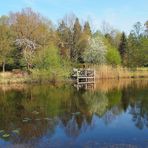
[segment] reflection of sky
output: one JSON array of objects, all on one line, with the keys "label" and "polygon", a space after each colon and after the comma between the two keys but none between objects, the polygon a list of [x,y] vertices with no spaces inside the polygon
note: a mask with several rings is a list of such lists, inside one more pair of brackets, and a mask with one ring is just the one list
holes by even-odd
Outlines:
[{"label": "reflection of sky", "polygon": [[[110,143],[124,143],[137,144],[141,144],[145,143],[148,137],[148,129],[144,128],[146,129],[141,130],[135,127],[134,122],[133,123],[131,116],[127,110],[127,112],[123,114],[123,113],[117,117],[109,124],[105,124],[103,118],[99,118],[98,116],[94,115],[92,119],[91,125],[86,124],[88,123],[83,123],[81,129],[79,129],[79,135],[74,137],[70,137],[66,132],[66,127],[63,126],[61,122],[56,126],[53,136],[50,132],[48,132],[43,136],[39,138],[36,138],[28,143],[30,146],[30,144],[40,148],[44,147],[45,148],[49,146],[59,147],[66,146],[75,146],[79,147],[93,143],[97,144]],[[0,142],[0,147],[5,147],[10,144],[10,143],[1,139]]]},{"label": "reflection of sky", "polygon": [[0,148],[3,147],[1,148],[8,147],[6,146],[10,144],[11,143],[2,139],[0,139]]},{"label": "reflection of sky", "polygon": [[[148,129],[144,128],[146,129],[141,130],[137,128],[132,120],[131,116],[128,111],[125,113],[120,115],[114,120],[109,124],[106,125],[104,121],[100,118],[95,115],[93,117],[91,125],[88,125],[84,124],[86,130],[82,129],[85,128],[82,126],[77,137],[71,137],[64,131],[66,131],[64,126],[60,123],[56,126],[54,134],[51,137],[51,133],[47,133],[42,137],[38,139],[37,143],[33,143],[37,146],[34,147],[38,147],[40,148],[44,147],[45,148],[49,146],[60,147],[68,146],[69,147],[79,147],[95,143],[95,147],[98,144],[103,144],[105,143],[110,144],[108,143],[114,144],[112,143],[121,144],[127,143],[132,144],[146,144],[146,141],[148,137]],[[4,145],[7,144],[3,142]],[[1,145],[2,147],[2,143],[1,141]]]}]

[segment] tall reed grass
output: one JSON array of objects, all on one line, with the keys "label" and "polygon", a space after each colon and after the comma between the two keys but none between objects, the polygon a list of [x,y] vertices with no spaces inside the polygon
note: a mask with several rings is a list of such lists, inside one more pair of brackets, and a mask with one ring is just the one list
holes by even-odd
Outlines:
[{"label": "tall reed grass", "polygon": [[102,65],[100,66],[94,66],[94,67],[96,71],[96,79],[112,79],[127,78],[148,78],[148,68],[136,68],[134,69],[126,68],[119,66],[115,67],[107,65]]}]

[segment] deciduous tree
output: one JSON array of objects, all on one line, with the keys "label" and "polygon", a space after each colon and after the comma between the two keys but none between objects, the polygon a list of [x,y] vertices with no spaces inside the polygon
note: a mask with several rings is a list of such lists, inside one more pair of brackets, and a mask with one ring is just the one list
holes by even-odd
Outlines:
[{"label": "deciduous tree", "polygon": [[98,64],[104,64],[106,61],[106,57],[105,57],[107,50],[107,48],[104,44],[101,38],[102,37],[96,36],[98,37],[94,37],[90,39],[89,40],[89,45],[85,52],[84,53],[83,57],[85,62],[87,63]]},{"label": "deciduous tree", "polygon": [[12,47],[11,46],[12,42],[11,37],[10,27],[8,22],[8,18],[7,16],[4,16],[0,17],[0,60],[2,64],[3,72],[5,72],[5,68],[6,62],[8,65],[8,63],[10,59],[10,55]]},{"label": "deciduous tree", "polygon": [[16,46],[23,55],[26,62],[27,68],[30,68],[32,65],[32,61],[33,55],[36,50],[40,48],[40,49],[44,48],[50,44],[53,40],[52,27],[51,22],[44,18],[38,13],[34,12],[31,8],[25,8],[27,9],[23,9],[21,12],[13,13],[10,14],[10,20],[11,28],[13,32],[14,36],[14,40],[16,44]]}]

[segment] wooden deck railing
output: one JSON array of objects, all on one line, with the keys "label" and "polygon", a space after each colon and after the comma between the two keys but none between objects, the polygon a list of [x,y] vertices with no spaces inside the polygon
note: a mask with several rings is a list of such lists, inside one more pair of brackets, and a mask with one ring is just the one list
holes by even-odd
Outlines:
[{"label": "wooden deck railing", "polygon": [[95,83],[95,70],[93,69],[73,69],[73,73],[72,76],[76,81],[77,84],[82,84]]}]

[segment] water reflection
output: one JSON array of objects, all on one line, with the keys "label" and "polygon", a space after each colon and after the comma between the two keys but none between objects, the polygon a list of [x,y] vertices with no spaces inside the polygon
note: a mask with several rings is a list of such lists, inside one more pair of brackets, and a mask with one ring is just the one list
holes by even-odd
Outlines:
[{"label": "water reflection", "polygon": [[77,88],[78,92],[80,89],[89,90],[95,90],[96,88],[96,83],[87,83],[83,84],[85,83],[81,84],[80,83],[78,84],[74,84],[74,87]]},{"label": "water reflection", "polygon": [[[52,86],[39,86],[35,85],[25,86],[9,86],[1,87],[0,94],[0,147],[4,147],[8,146],[12,147],[16,146],[33,147],[59,147],[64,146],[75,147],[92,146],[97,147],[102,144],[134,144],[137,146],[145,146],[147,145],[146,141],[148,136],[148,91],[147,92],[148,85],[148,81],[144,80],[132,81],[123,81],[125,82],[117,81],[113,82],[113,80],[108,81],[108,83],[103,81],[98,82],[94,90],[87,90],[81,89],[78,91],[70,85]],[[127,135],[127,131],[131,131],[129,135]]]}]

